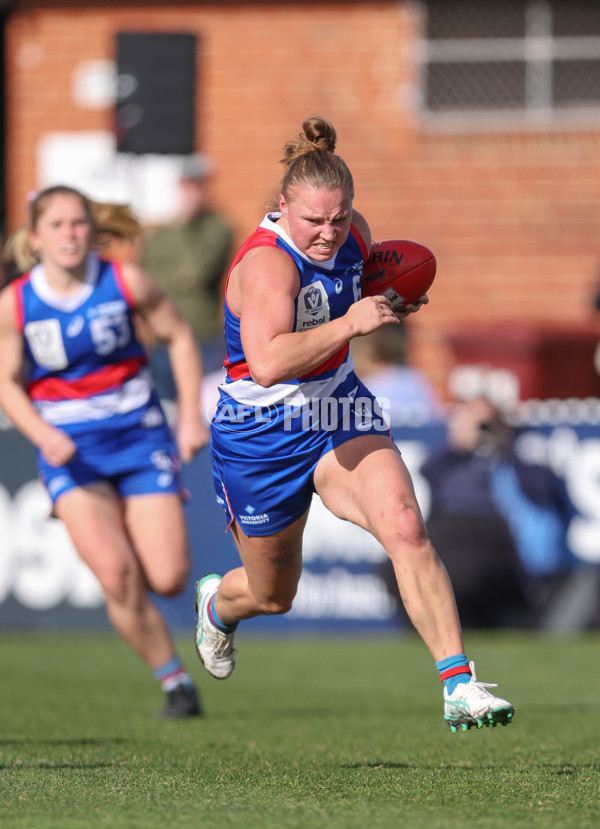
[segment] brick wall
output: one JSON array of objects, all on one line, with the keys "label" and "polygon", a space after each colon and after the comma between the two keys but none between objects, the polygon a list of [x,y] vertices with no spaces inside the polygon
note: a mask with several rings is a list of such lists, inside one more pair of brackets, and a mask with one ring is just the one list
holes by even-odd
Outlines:
[{"label": "brick wall", "polygon": [[430,306],[411,320],[413,362],[427,370],[442,394],[453,358],[445,333],[452,327],[493,320],[540,321],[580,326],[589,324],[591,296],[600,267],[600,132],[588,131],[491,134],[437,135],[421,130],[408,93],[416,79],[413,44],[419,21],[414,4],[391,2],[252,3],[234,2],[181,4],[134,3],[59,3],[19,1],[6,26],[7,146],[7,214],[10,228],[22,222],[27,192],[36,188],[35,151],[45,131],[112,129],[112,110],[79,110],[71,96],[72,73],[81,61],[112,58],[116,31],[190,31],[201,38],[197,110],[199,148],[213,155],[218,163],[217,200],[230,217],[240,240],[255,226],[270,195],[276,192],[281,172],[278,162],[283,144],[298,132],[304,115],[317,111],[329,116],[339,132],[339,150],[355,173],[356,207],[369,218],[375,238],[411,238],[429,245],[438,257],[438,276],[432,289]]}]

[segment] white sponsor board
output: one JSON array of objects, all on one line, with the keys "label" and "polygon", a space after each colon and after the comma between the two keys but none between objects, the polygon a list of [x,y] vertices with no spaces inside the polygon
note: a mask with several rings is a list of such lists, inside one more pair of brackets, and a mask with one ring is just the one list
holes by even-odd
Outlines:
[{"label": "white sponsor board", "polygon": [[[36,479],[32,453],[27,443],[11,429],[0,430],[0,572],[0,611],[11,602],[38,615],[62,605],[89,614],[103,605],[103,596],[95,577],[79,559],[61,523],[49,517],[50,500]],[[319,622],[325,628],[329,622],[340,628],[345,623],[397,627],[396,606],[380,573],[387,554],[371,535],[349,523],[334,518],[315,495],[305,533],[303,574],[293,610],[283,620],[267,619],[270,631],[279,623],[298,628]],[[547,464],[563,479],[576,512],[568,528],[569,551],[583,564],[600,566],[600,426],[588,423],[559,424],[529,426],[517,441],[522,458]],[[239,564],[230,533],[224,533],[225,522],[220,507],[215,503],[208,457],[205,453],[186,468],[185,484],[193,495],[188,517],[192,547],[197,550],[190,581],[212,568],[228,569]],[[431,432],[417,428],[401,430],[402,438],[397,441],[414,481],[417,497],[426,518],[429,511],[429,489],[419,470],[433,442]],[[186,595],[171,601],[165,613],[176,625],[193,623],[190,597]]]}]

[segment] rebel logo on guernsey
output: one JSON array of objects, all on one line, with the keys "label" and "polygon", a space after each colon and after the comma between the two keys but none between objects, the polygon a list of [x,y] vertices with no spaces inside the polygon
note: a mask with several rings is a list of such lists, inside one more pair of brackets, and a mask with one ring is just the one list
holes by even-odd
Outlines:
[{"label": "rebel logo on guernsey", "polygon": [[320,280],[306,286],[302,287],[299,293],[297,301],[297,312],[296,331],[303,331],[323,324],[329,321],[331,317],[330,311],[329,300],[325,288]]}]

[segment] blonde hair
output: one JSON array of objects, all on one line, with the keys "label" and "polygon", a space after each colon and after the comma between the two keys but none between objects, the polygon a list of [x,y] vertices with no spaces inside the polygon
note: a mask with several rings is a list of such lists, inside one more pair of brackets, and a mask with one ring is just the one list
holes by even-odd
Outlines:
[{"label": "blonde hair", "polygon": [[6,263],[14,263],[17,273],[24,273],[31,269],[38,261],[37,257],[32,250],[28,241],[28,228],[23,226],[10,235],[5,242],[2,253],[2,260]]},{"label": "blonde hair", "polygon": [[56,185],[47,188],[34,196],[29,203],[27,220],[24,226],[15,231],[6,241],[2,256],[4,262],[14,262],[18,270],[23,273],[31,269],[38,261],[38,256],[29,243],[28,235],[30,231],[35,229],[40,218],[48,208],[53,197],[57,195],[70,195],[79,199],[84,208],[88,220],[93,224],[91,201],[77,189],[64,185]]},{"label": "blonde hair", "polygon": [[94,244],[96,249],[100,251],[111,243],[115,237],[127,241],[133,241],[142,235],[142,226],[129,205],[117,203],[91,201],[91,207],[94,230]]},{"label": "blonde hair", "polygon": [[336,130],[329,120],[319,115],[312,115],[302,123],[303,132],[295,139],[284,145],[284,158],[280,161],[286,167],[280,191],[287,200],[291,200],[290,192],[295,187],[305,185],[331,190],[340,189],[346,191],[353,199],[354,193],[354,185],[352,175],[344,160],[335,153],[337,138]]}]

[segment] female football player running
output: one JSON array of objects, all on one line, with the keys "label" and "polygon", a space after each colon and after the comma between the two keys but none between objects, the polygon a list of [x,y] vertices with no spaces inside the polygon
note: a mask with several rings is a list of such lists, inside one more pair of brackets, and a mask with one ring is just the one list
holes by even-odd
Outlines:
[{"label": "female football player running", "polygon": [[[389,553],[406,610],[437,664],[445,689],[445,717],[452,729],[510,721],[514,710],[507,701],[494,697],[477,680],[465,653],[453,592],[445,570],[429,540],[407,468],[388,431],[373,396],[355,375],[349,352],[350,340],[399,321],[384,296],[361,298],[361,272],[372,242],[367,221],[353,209],[354,188],[351,173],[342,158],[335,154],[336,132],[328,120],[316,115],[303,122],[303,134],[286,145],[279,210],[268,214],[234,259],[225,288],[226,377],[211,427],[211,448],[216,489],[238,547],[242,565],[221,577],[211,574],[197,582],[197,653],[208,671],[218,679],[230,676],[235,663],[234,632],[239,621],[261,614],[282,614],[291,608],[302,570],[302,535],[314,491],[332,513],[371,532]],[[402,313],[415,312],[427,298]]]},{"label": "female football player running", "polygon": [[[189,559],[179,475],[179,458],[187,463],[209,440],[200,415],[200,360],[191,331],[144,270],[135,264],[103,261],[91,252],[94,241],[90,201],[75,189],[58,185],[42,192],[30,203],[26,253],[33,254],[38,263],[0,294],[0,405],[13,423],[37,448],[39,474],[53,503],[53,512],[64,523],[79,555],[95,574],[103,590],[108,614],[116,630],[153,670],[167,696],[161,717],[198,716],[200,709],[197,693],[177,654],[163,618],[148,594],[150,590],[165,595],[177,594],[185,584]],[[156,336],[166,341],[178,383],[177,443],[173,438],[150,380],[145,349],[136,337],[132,319],[133,312],[140,314]]]}]

